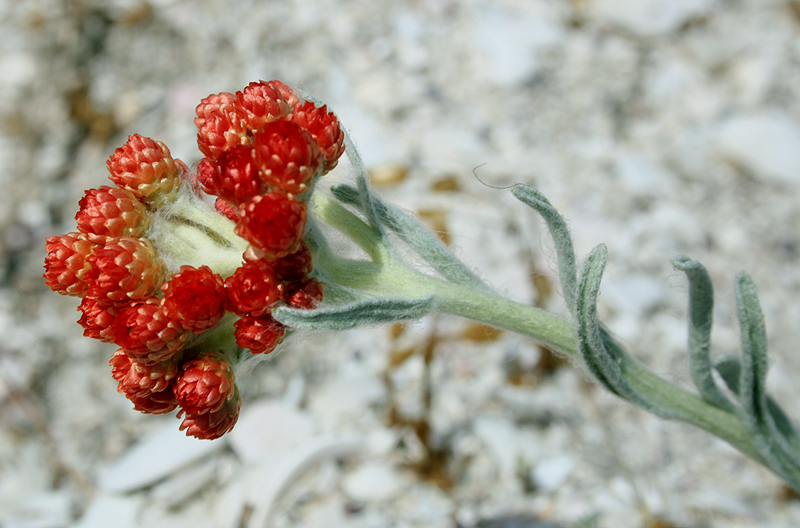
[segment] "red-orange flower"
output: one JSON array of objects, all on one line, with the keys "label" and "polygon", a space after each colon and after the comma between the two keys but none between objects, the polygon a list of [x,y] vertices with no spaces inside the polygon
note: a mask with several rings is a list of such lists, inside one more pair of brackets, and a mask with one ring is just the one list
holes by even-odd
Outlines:
[{"label": "red-orange flower", "polygon": [[119,187],[130,191],[137,196],[148,202],[157,202],[166,199],[174,193],[180,185],[182,173],[185,169],[185,165],[181,162],[172,158],[169,150],[163,143],[135,134],[130,136],[126,144],[116,150],[107,163],[110,173],[110,179]]},{"label": "red-orange flower", "polygon": [[122,306],[118,306],[114,303],[110,301],[102,301],[94,297],[89,296],[85,296],[82,301],[78,309],[82,314],[78,322],[84,329],[84,336],[100,340],[104,342],[110,343],[114,341],[113,331],[111,326]]},{"label": "red-orange flower", "polygon": [[235,312],[241,315],[246,314],[256,316],[266,313],[275,302],[279,299],[280,293],[279,285],[274,274],[266,262],[261,260],[260,264],[247,262],[241,266],[229,277],[225,281],[225,291],[229,302]]},{"label": "red-orange flower", "polygon": [[311,309],[316,308],[318,304],[323,298],[323,285],[317,279],[306,277],[301,280],[287,286],[286,301],[291,307],[301,309]]},{"label": "red-orange flower", "polygon": [[250,199],[259,193],[262,189],[263,185],[260,179],[254,162],[253,149],[250,145],[237,145],[220,153],[217,169],[212,174],[214,189],[219,196],[227,200],[232,204],[237,205]]},{"label": "red-orange flower", "polygon": [[224,151],[237,145],[249,144],[249,140],[246,129],[242,125],[239,119],[233,114],[223,113],[225,114],[212,114],[205,120],[199,128],[197,137],[198,147],[204,155],[210,158],[215,159]]},{"label": "red-orange flower", "polygon": [[118,349],[112,357],[109,363],[112,368],[112,376],[118,383],[118,392],[124,393],[129,396],[138,397],[146,397],[153,393],[165,391],[170,387],[170,382],[176,375],[178,371],[178,365],[176,361],[166,361],[149,364],[145,364],[132,359],[124,349]]},{"label": "red-orange flower", "polygon": [[191,415],[203,414],[218,411],[225,403],[233,397],[235,390],[235,377],[229,361],[221,354],[217,352],[206,352],[202,356],[184,363],[181,368],[175,382],[174,393],[177,400],[184,411]]},{"label": "red-orange flower", "polygon": [[317,108],[311,101],[295,106],[290,116],[290,120],[308,131],[317,143],[325,161],[323,171],[328,172],[336,166],[345,149],[344,142],[344,132],[341,128],[336,117],[332,112],[328,112],[326,105]]},{"label": "red-orange flower", "polygon": [[130,356],[138,361],[151,364],[169,360],[186,342],[189,336],[178,320],[170,317],[165,311],[158,298],[152,297],[144,301],[138,302],[122,308],[112,324],[112,333],[116,344],[126,350]]},{"label": "red-orange flower", "polygon": [[254,135],[253,142],[255,157],[255,161],[262,179],[277,190],[296,194],[301,193],[308,188],[308,183],[319,171],[321,159],[319,147],[310,133],[294,122],[283,120],[267,123],[261,132]]},{"label": "red-orange flower", "polygon": [[278,280],[283,281],[294,281],[299,280],[306,276],[313,270],[312,259],[312,255],[305,243],[301,241],[298,249],[292,253],[274,261],[272,267]]},{"label": "red-orange flower", "polygon": [[93,242],[89,241],[87,235],[80,233],[69,233],[61,236],[49,237],[46,242],[46,249],[45,270],[44,277],[48,286],[51,290],[65,295],[80,296],[86,293],[90,286],[87,281],[92,269],[91,263],[87,260],[97,246]]},{"label": "red-orange flower", "polygon": [[143,396],[132,395],[126,394],[126,396],[134,405],[134,409],[143,413],[150,414],[165,414],[170,412],[177,408],[178,404],[171,389],[165,389],[164,391],[151,393],[147,395]]},{"label": "red-orange flower", "polygon": [[236,228],[236,233],[248,241],[263,252],[269,260],[283,257],[297,250],[300,241],[304,233],[307,216],[306,204],[297,200],[294,195],[278,193],[266,193],[255,197],[248,202],[240,206],[240,214],[242,218]]},{"label": "red-orange flower", "polygon": [[226,92],[222,92],[218,94],[212,94],[201,100],[196,109],[197,117],[193,120],[198,129],[202,127],[206,120],[215,115],[231,115],[235,113],[234,103],[236,99],[236,95]]},{"label": "red-orange flower", "polygon": [[[229,431],[233,429],[238,419],[242,401],[238,390],[234,385],[234,392],[232,397],[224,402],[218,410],[201,414],[186,414],[179,428],[182,431],[186,431],[187,436],[191,436],[201,439],[206,439],[211,440],[219,438]],[[179,418],[185,415],[183,410],[178,413]]]},{"label": "red-orange flower", "polygon": [[239,347],[248,349],[254,354],[269,354],[282,342],[285,333],[286,327],[275,319],[270,315],[263,315],[258,317],[246,316],[241,317],[235,324],[235,335],[236,341]]},{"label": "red-orange flower", "polygon": [[163,282],[166,271],[156,251],[146,238],[121,237],[109,240],[105,245],[96,248],[86,261],[92,266],[92,277],[89,293],[93,297],[103,298],[113,301],[125,301],[143,299],[156,293]]},{"label": "red-orange flower", "polygon": [[196,334],[202,333],[215,325],[225,315],[225,287],[222,278],[206,266],[195,268],[191,266],[181,266],[180,272],[173,275],[171,279],[163,284],[161,288],[164,293],[162,304],[167,317],[178,321],[183,328]]},{"label": "red-orange flower", "polygon": [[109,237],[115,237],[126,236],[137,237],[143,234],[149,225],[149,218],[144,204],[132,193],[123,189],[107,186],[103,186],[97,189],[89,189],[79,203],[80,210],[76,215],[78,229],[94,242],[103,243]]},{"label": "red-orange flower", "polygon": [[236,94],[236,112],[248,130],[255,131],[259,129],[265,124],[278,119],[289,112],[291,106],[283,99],[282,92],[286,85],[276,86],[269,82],[260,81],[251,83],[245,88]]}]

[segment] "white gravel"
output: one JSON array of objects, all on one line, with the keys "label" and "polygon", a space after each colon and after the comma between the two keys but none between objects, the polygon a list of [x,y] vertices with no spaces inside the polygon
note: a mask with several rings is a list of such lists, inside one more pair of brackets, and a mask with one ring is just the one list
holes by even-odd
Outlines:
[{"label": "white gravel", "polygon": [[[687,387],[690,383],[684,350],[686,279],[672,270],[668,259],[683,253],[705,262],[717,287],[713,354],[738,350],[732,280],[741,268],[749,271],[759,287],[771,344],[769,391],[797,421],[799,356],[796,352],[800,303],[800,6],[797,0],[536,0],[298,1],[144,0],[0,1],[0,499],[0,526],[13,528],[218,527],[535,527],[533,518],[561,527],[800,527],[800,505],[771,473],[700,430],[651,417],[606,394],[577,369],[562,366],[550,374],[534,366],[541,355],[534,342],[508,333],[491,340],[462,320],[437,316],[409,326],[398,336],[389,328],[297,335],[276,359],[239,374],[245,406],[240,429],[226,440],[197,447],[181,438],[175,417],[140,416],[116,390],[107,363],[113,348],[82,337],[73,300],[50,293],[41,280],[45,236],[70,231],[82,190],[105,184],[105,159],[134,132],[165,141],[177,158],[197,162],[193,106],[208,93],[238,90],[252,80],[278,78],[327,102],[351,131],[369,167],[407,176],[379,188],[385,197],[447,229],[453,249],[503,293],[564,313],[558,297],[541,295],[554,281],[554,250],[539,221],[506,191],[484,186],[473,175],[496,187],[524,181],[542,190],[569,220],[581,256],[603,241],[611,254],[600,312],[639,358],[659,373]],[[426,418],[431,429],[428,447],[415,432]],[[418,350],[396,369],[390,363],[405,350]],[[421,352],[433,341],[435,353],[427,367]],[[430,409],[424,404],[426,378],[431,384]]]}]

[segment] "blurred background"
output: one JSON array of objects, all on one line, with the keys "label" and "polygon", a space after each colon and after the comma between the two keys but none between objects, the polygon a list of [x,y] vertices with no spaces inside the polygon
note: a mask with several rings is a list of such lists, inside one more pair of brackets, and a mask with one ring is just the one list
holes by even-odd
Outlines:
[{"label": "blurred background", "polygon": [[74,214],[85,189],[107,184],[105,161],[133,132],[160,140],[189,165],[201,159],[195,143],[194,108],[209,93],[238,90],[255,80],[279,79],[328,103],[356,140],[375,186],[386,198],[417,214],[498,290],[512,298],[564,313],[554,275],[553,247],[537,218],[500,187],[522,181],[540,188],[569,220],[579,256],[604,241],[611,253],[599,307],[612,330],[652,369],[684,386],[690,384],[685,354],[687,285],[668,260],[681,253],[705,262],[717,287],[713,354],[739,351],[732,286],[735,273],[746,268],[759,286],[771,344],[769,389],[797,420],[800,313],[800,0],[242,0],[0,0],[0,521],[2,528],[121,527],[453,527],[468,528],[639,527],[800,527],[800,501],[778,479],[722,442],[684,425],[660,421],[604,393],[580,370],[526,339],[449,317],[431,317],[413,324],[330,334],[297,333],[272,360],[236,374],[245,396],[241,423],[224,441],[192,442],[181,436],[175,416],[141,416],[117,390],[107,362],[115,347],[82,337],[75,300],[49,292],[42,279],[45,237],[74,231]]}]

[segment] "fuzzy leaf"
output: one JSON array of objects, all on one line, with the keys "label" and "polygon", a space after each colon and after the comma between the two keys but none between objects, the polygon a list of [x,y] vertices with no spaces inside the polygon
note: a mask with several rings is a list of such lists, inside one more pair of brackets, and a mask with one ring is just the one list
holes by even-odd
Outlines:
[{"label": "fuzzy leaf", "polygon": [[551,204],[544,195],[535,189],[524,185],[516,185],[511,188],[512,194],[519,200],[537,211],[544,219],[555,243],[559,270],[559,277],[566,302],[569,309],[574,313],[577,291],[577,270],[575,254],[570,233],[565,220]]},{"label": "fuzzy leaf", "polygon": [[417,319],[421,318],[431,312],[435,306],[433,296],[421,299],[372,299],[355,301],[351,303],[329,307],[323,306],[313,310],[301,310],[284,307],[277,308],[272,312],[273,317],[282,323],[293,328],[342,330],[362,326]]},{"label": "fuzzy leaf", "polygon": [[[446,279],[457,284],[470,284],[486,291],[490,290],[468,267],[451,253],[439,238],[412,216],[399,208],[372,195],[371,200],[379,222],[393,231],[405,243]],[[344,203],[358,207],[363,213],[363,203],[359,196],[359,191],[351,186],[344,184],[338,184],[331,189],[335,197]]]},{"label": "fuzzy leaf", "polygon": [[703,398],[724,409],[734,410],[734,405],[721,391],[714,380],[710,355],[710,338],[713,319],[713,308],[714,302],[712,281],[706,269],[699,261],[692,260],[685,256],[677,256],[671,262],[675,268],[684,272],[689,282],[689,331],[688,344],[690,360],[691,375],[696,387]]}]

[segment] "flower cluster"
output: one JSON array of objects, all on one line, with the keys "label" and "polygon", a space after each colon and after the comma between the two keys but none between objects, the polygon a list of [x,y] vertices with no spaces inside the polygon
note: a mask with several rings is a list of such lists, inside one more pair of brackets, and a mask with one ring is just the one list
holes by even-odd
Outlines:
[{"label": "flower cluster", "polygon": [[[224,93],[208,96],[197,106],[198,145],[204,157],[193,172],[162,143],[134,134],[107,162],[113,185],[87,190],[76,216],[78,232],[48,238],[44,278],[52,291],[81,298],[79,322],[85,335],[120,347],[111,359],[112,375],[137,410],[154,414],[168,413],[180,406],[181,428],[189,435],[206,439],[218,438],[234,427],[241,404],[233,370],[244,348],[255,354],[270,354],[283,339],[286,328],[270,315],[280,304],[303,309],[314,308],[323,296],[322,284],[308,274],[312,271],[311,253],[303,241],[307,216],[306,199],[317,177],[333,169],[344,150],[344,135],[334,114],[303,99],[280,81],[254,82],[236,94]],[[213,210],[203,202],[203,194],[217,196]]]}]

